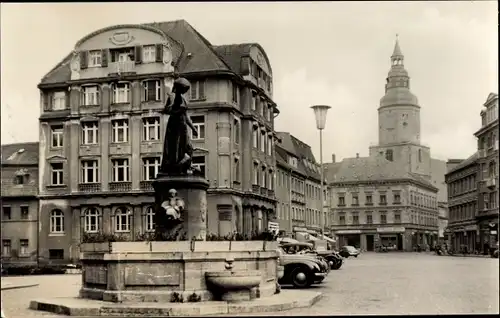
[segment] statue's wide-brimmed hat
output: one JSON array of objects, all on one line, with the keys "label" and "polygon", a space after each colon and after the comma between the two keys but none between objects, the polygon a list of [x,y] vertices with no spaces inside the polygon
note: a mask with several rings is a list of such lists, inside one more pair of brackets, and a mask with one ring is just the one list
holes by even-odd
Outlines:
[{"label": "statue's wide-brimmed hat", "polygon": [[180,77],[181,78],[177,78],[174,82],[174,86],[176,90],[176,92],[178,92],[182,94],[186,93],[190,88],[190,84],[188,80],[184,78]]}]

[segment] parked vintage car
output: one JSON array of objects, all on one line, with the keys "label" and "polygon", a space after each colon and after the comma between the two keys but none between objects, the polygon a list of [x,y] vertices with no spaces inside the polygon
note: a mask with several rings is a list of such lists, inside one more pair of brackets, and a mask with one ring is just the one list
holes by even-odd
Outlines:
[{"label": "parked vintage car", "polygon": [[340,249],[339,253],[342,257],[347,258],[351,256],[355,257],[357,258],[360,253],[359,249],[358,249],[353,246],[344,246]]},{"label": "parked vintage car", "polygon": [[277,248],[280,255],[279,265],[284,267],[283,276],[279,280],[279,284],[290,284],[297,288],[306,288],[314,284],[321,283],[327,276],[329,272],[329,267],[326,261],[316,255],[310,254],[289,254],[281,246]]},{"label": "parked vintage car", "polygon": [[296,242],[298,243],[282,243],[281,245],[285,251],[294,251],[295,253],[306,254],[314,254],[321,257],[325,259],[330,269],[334,269],[335,270],[340,269],[343,263],[342,257],[336,252],[332,250],[321,250],[319,251],[314,249],[314,245],[310,243]]}]

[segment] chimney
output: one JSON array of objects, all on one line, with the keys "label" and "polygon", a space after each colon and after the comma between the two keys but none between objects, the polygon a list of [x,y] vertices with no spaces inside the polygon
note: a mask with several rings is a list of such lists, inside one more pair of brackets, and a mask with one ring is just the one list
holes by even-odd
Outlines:
[{"label": "chimney", "polygon": [[332,154],[332,163],[336,163],[336,158],[335,154]]},{"label": "chimney", "polygon": [[359,158],[359,153],[356,153],[356,158]]}]

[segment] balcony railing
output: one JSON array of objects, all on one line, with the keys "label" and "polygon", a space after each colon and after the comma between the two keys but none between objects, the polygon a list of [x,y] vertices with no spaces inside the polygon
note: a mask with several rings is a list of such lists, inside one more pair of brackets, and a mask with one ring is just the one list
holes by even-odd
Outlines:
[{"label": "balcony railing", "polygon": [[93,193],[101,191],[101,184],[99,183],[81,183],[83,184],[79,184],[79,190],[80,192]]},{"label": "balcony railing", "polygon": [[271,197],[275,197],[275,191],[273,190],[268,190],[268,196]]},{"label": "balcony railing", "polygon": [[127,192],[131,191],[131,182],[113,182],[109,184],[109,190],[112,192]]},{"label": "balcony railing", "polygon": [[261,187],[260,190],[260,194],[266,196],[267,196],[267,189],[265,187]]},{"label": "balcony railing", "polygon": [[153,191],[154,189],[152,185],[152,181],[141,181],[140,184],[140,189],[143,191]]},{"label": "balcony railing", "polygon": [[134,73],[135,71],[135,62],[133,61],[126,61],[122,62],[113,62],[109,63],[109,67],[108,68],[110,73],[114,74],[115,73],[119,74],[126,73]]},{"label": "balcony railing", "polygon": [[252,187],[252,192],[256,193],[260,193],[260,186],[255,184],[253,184]]}]

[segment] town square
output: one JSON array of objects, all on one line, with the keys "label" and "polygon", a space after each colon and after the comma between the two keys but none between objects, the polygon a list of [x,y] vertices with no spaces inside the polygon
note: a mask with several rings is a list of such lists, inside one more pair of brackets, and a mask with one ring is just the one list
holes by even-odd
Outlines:
[{"label": "town square", "polygon": [[494,314],[499,312],[498,215],[498,22],[496,2],[413,2],[70,3],[2,4],[1,265],[2,317],[29,317],[305,315],[395,314],[400,315],[443,314]]}]

